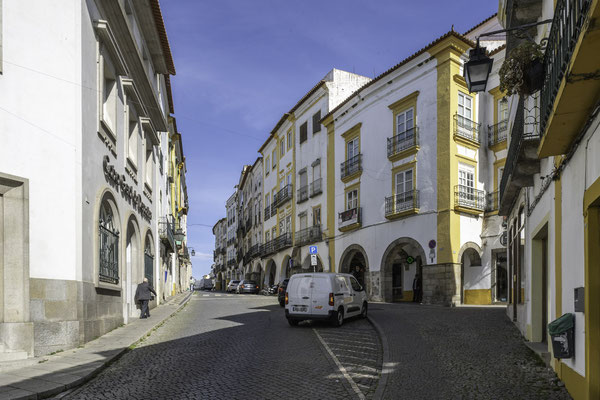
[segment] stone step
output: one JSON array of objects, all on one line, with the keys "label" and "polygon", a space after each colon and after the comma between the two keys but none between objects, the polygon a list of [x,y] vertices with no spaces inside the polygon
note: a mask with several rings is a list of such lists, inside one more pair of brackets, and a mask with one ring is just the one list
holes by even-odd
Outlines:
[{"label": "stone step", "polygon": [[27,352],[23,351],[2,351],[4,352],[0,352],[0,362],[11,361],[24,360],[28,358],[28,356]]}]

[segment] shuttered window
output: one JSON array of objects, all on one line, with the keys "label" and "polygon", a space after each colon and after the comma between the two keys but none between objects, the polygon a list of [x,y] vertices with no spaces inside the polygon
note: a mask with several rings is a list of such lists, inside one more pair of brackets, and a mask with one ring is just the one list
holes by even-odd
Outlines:
[{"label": "shuttered window", "polygon": [[321,116],[321,109],[314,114],[312,118],[312,122],[313,134],[314,134],[321,131],[321,122],[320,124]]},{"label": "shuttered window", "polygon": [[307,122],[304,122],[300,127],[300,137],[299,142],[302,143],[306,141],[307,141]]}]

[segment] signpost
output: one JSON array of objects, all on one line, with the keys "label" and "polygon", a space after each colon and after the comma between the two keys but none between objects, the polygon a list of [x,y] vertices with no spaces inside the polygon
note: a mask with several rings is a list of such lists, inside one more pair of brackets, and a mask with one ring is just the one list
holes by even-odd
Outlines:
[{"label": "signpost", "polygon": [[317,246],[309,246],[309,253],[312,255],[316,255],[317,253]]},{"label": "signpost", "polygon": [[311,265],[313,268],[313,272],[316,272],[316,267],[318,263],[317,256],[316,254],[311,254]]}]

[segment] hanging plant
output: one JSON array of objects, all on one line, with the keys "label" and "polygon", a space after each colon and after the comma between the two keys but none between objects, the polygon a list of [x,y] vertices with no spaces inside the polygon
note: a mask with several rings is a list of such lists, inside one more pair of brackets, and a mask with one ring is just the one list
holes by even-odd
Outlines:
[{"label": "hanging plant", "polygon": [[522,95],[529,95],[540,89],[543,83],[543,52],[541,46],[532,42],[524,42],[513,49],[503,63],[499,71],[500,83],[500,90],[505,91],[507,95],[517,94]]}]

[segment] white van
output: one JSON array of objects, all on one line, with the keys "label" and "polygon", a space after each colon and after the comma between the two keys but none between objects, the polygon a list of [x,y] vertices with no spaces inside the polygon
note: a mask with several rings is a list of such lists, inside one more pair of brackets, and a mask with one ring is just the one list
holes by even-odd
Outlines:
[{"label": "white van", "polygon": [[339,273],[301,273],[294,275],[290,278],[285,296],[285,314],[290,325],[294,326],[303,320],[328,320],[337,326],[341,326],[345,318],[359,315],[366,319],[368,307],[366,291],[352,275]]}]

